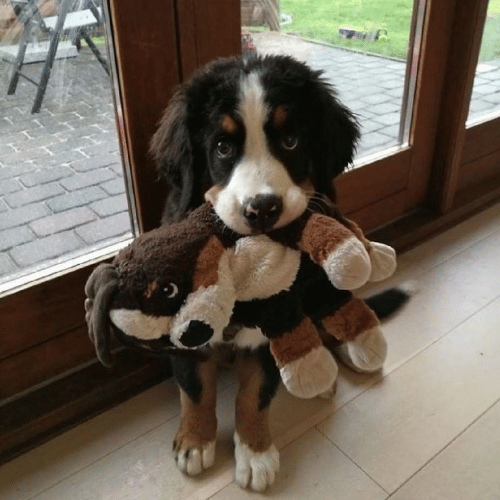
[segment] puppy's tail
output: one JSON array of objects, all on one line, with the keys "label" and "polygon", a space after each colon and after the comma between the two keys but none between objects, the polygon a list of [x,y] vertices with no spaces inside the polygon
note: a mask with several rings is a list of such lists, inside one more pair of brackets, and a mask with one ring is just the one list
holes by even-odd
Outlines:
[{"label": "puppy's tail", "polygon": [[411,296],[415,293],[416,288],[415,283],[411,282],[401,286],[393,288],[380,292],[365,299],[366,304],[374,311],[377,317],[381,320],[385,319],[397,312],[407,303]]}]

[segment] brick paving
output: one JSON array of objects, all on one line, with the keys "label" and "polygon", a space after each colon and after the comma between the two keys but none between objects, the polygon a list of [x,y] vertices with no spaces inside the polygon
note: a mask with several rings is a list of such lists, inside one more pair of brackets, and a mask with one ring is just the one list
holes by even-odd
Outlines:
[{"label": "brick paving", "polygon": [[[71,252],[83,250],[93,245],[130,234],[130,224],[111,94],[108,78],[88,49],[83,48],[77,58],[56,61],[41,112],[35,115],[30,114],[35,88],[28,82],[21,80],[15,96],[6,96],[10,65],[0,62],[0,280],[35,265],[46,264]],[[325,76],[333,81],[341,98],[358,116],[364,133],[357,155],[365,155],[397,143],[405,70],[404,62],[339,49],[297,40],[291,51],[290,38],[285,37],[267,47],[263,40],[256,40],[259,50],[274,52],[283,50],[305,60],[313,67],[325,70]],[[500,60],[482,66],[477,74],[471,106],[471,117],[500,108]],[[31,65],[26,70],[36,76],[41,65]]]}]

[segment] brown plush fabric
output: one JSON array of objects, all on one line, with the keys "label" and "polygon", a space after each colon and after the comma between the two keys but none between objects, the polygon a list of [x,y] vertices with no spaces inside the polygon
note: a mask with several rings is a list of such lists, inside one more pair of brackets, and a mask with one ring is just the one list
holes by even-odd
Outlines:
[{"label": "brown plush fabric", "polygon": [[202,249],[197,259],[193,279],[193,289],[196,290],[201,286],[206,287],[216,284],[218,280],[218,266],[215,264],[219,262],[224,251],[224,248],[216,237],[213,235]]},{"label": "brown plush fabric", "polygon": [[299,243],[299,247],[310,255],[314,262],[321,264],[326,258],[328,254],[332,252],[342,243],[353,236],[352,232],[337,221],[329,217],[319,214],[313,214],[309,219],[304,229]]},{"label": "brown plush fabric", "polygon": [[379,325],[378,319],[373,311],[366,305],[364,301],[358,298],[353,298],[336,311],[334,315],[323,319],[323,325],[327,331],[339,340],[349,341],[354,340],[360,334]]},{"label": "brown plush fabric", "polygon": [[363,232],[359,226],[354,222],[346,219],[348,228],[350,229],[363,244],[367,251],[369,251],[371,247],[371,243],[365,236]]},{"label": "brown plush fabric", "polygon": [[316,328],[308,317],[304,317],[301,323],[291,331],[286,333],[282,336],[271,341],[271,351],[276,361],[279,368],[304,356],[316,347],[320,347],[322,343]]}]

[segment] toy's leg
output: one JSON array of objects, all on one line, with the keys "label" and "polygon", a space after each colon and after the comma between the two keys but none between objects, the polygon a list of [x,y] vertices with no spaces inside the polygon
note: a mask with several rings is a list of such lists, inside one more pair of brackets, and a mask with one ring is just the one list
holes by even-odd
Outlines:
[{"label": "toy's leg", "polygon": [[387,355],[387,344],[379,323],[378,319],[372,310],[361,299],[353,298],[336,311],[333,315],[323,319],[323,325],[328,332],[345,342],[334,348],[335,354],[348,366],[356,371],[367,373],[375,372],[382,367]]},{"label": "toy's leg", "polygon": [[236,468],[235,477],[238,484],[243,488],[249,487],[254,490],[262,492],[274,482],[275,476],[279,468],[279,454],[272,442],[269,427],[269,406],[279,383],[279,374],[273,359],[267,347],[262,347],[254,351],[247,350],[238,352],[236,364],[240,387],[236,401],[236,431],[234,436]]},{"label": "toy's leg", "polygon": [[217,420],[215,411],[216,405],[216,379],[217,365],[213,355],[208,361],[200,362],[188,358],[172,357],[172,364],[175,376],[180,388],[181,408],[180,425],[173,444],[173,448],[177,465],[180,470],[188,475],[195,475],[212,466],[215,458],[215,447]]},{"label": "toy's leg", "polygon": [[329,352],[323,345],[316,329],[309,317],[304,317],[301,323],[291,331],[271,341],[271,351],[280,370],[282,381],[289,392],[298,397],[305,398],[312,398],[330,390],[335,382],[338,372],[337,364]]}]

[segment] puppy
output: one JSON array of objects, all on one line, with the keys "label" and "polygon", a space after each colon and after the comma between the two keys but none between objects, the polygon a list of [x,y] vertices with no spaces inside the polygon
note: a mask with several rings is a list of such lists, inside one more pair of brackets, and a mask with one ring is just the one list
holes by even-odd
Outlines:
[{"label": "puppy", "polygon": [[[263,234],[286,225],[304,212],[311,200],[316,201],[320,211],[333,215],[335,195],[333,180],[352,162],[360,130],[353,115],[338,99],[332,87],[321,77],[321,73],[287,56],[270,56],[247,59],[235,58],[218,60],[200,71],[190,80],[179,87],[171,101],[152,140],[151,147],[159,172],[170,187],[163,216],[164,222],[180,220],[206,199],[212,203],[218,215],[228,227],[243,235]],[[236,479],[240,486],[263,492],[273,482],[279,467],[279,456],[269,433],[269,406],[279,384],[279,374],[267,346],[257,345],[254,349],[234,347],[240,388],[236,399],[235,434]],[[174,442],[177,465],[182,471],[192,476],[213,465],[217,422],[215,417],[217,353],[213,352],[200,361],[193,357],[172,356],[173,371],[180,388],[182,409],[180,427]],[[385,340],[381,337],[375,345],[364,345],[362,339],[337,346],[338,355],[354,370],[370,372],[380,369],[387,353]],[[406,298],[403,292],[395,293],[393,289],[390,294],[379,296],[367,304],[388,313],[397,309]]]}]

